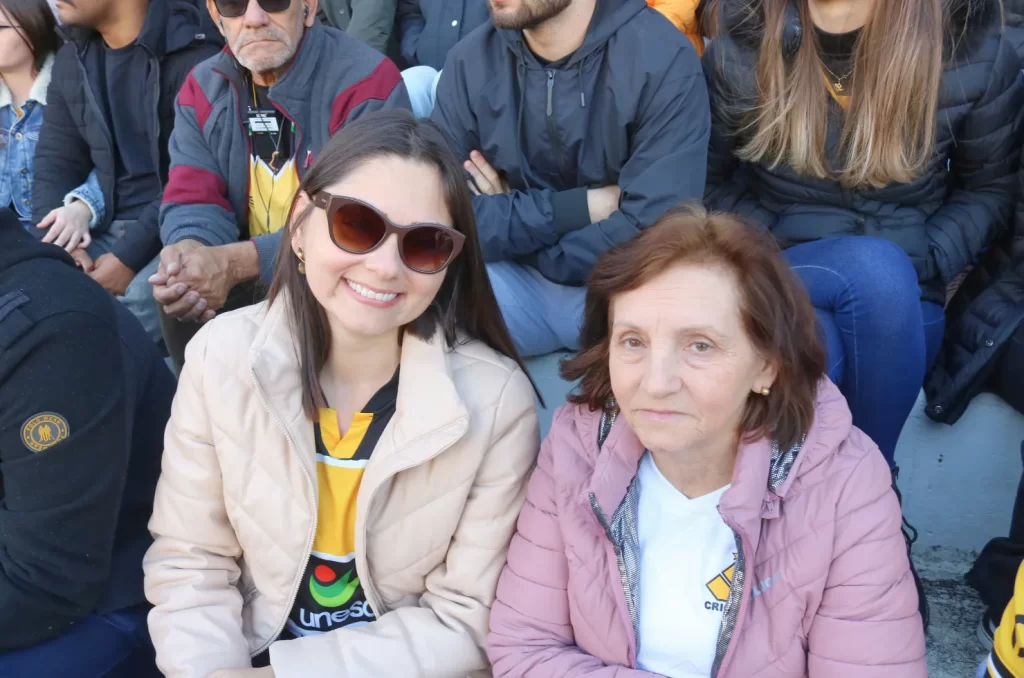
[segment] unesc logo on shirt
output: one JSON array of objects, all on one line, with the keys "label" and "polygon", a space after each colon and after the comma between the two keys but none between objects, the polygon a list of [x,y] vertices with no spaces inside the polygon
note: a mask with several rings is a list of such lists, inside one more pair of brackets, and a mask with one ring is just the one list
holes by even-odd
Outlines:
[{"label": "unesc logo on shirt", "polygon": [[67,420],[60,415],[50,412],[44,412],[33,416],[23,424],[21,434],[23,444],[29,449],[35,452],[41,452],[53,446],[66,439],[69,435],[69,428]]},{"label": "unesc logo on shirt", "polygon": [[724,611],[726,601],[728,601],[735,572],[735,562],[736,554],[733,554],[734,559],[734,563],[717,575],[710,581],[705,586],[713,596],[713,600],[706,600],[704,606],[706,610],[720,612]]}]

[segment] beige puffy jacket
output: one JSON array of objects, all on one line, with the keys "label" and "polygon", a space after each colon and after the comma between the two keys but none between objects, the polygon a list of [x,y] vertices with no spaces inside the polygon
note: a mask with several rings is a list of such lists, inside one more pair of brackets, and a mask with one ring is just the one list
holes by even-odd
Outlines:
[{"label": "beige puffy jacket", "polygon": [[165,439],[163,463],[150,528],[156,540],[144,559],[146,597],[155,606],[148,618],[159,667],[169,678],[204,678],[218,668],[249,667],[251,657],[269,647],[276,678],[490,675],[484,648],[490,607],[540,444],[531,384],[513,361],[475,340],[448,351],[439,333],[428,343],[407,335],[403,343],[396,413],[384,431],[365,470],[357,498],[356,546],[358,575],[377,620],[369,625],[275,643],[293,604],[313,541],[318,507],[313,426],[301,410],[298,362],[283,302],[269,309],[262,304],[213,320],[191,340]]}]

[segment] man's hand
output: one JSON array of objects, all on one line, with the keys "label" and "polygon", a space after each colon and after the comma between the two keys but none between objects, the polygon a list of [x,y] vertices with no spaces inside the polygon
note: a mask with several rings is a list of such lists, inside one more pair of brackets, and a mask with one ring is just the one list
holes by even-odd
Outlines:
[{"label": "man's hand", "polygon": [[262,668],[248,668],[220,669],[209,674],[209,678],[275,678],[275,674],[272,667],[266,667]]},{"label": "man's hand", "polygon": [[85,249],[77,248],[70,253],[75,262],[76,266],[78,267],[86,273],[90,273],[94,270],[95,265],[92,259]]},{"label": "man's hand", "polygon": [[506,181],[492,167],[479,151],[474,150],[470,154],[470,159],[464,163],[464,168],[473,176],[473,182],[468,182],[471,191],[475,194],[495,195],[510,192]]},{"label": "man's hand", "polygon": [[195,241],[187,240],[167,247],[161,253],[161,261],[158,272],[148,279],[154,287],[154,296],[167,315],[184,320],[208,321],[214,317],[216,311],[224,306],[229,292],[238,283],[257,278],[259,269],[258,253],[252,243],[244,242],[221,246],[209,247]]},{"label": "man's hand", "polygon": [[587,202],[591,223],[596,223],[604,220],[610,217],[612,213],[618,210],[621,191],[617,185],[611,185],[596,189],[591,189],[587,191]]},{"label": "man's hand", "polygon": [[89,224],[92,218],[92,214],[87,204],[79,200],[75,200],[68,205],[51,210],[37,226],[37,228],[50,228],[49,232],[43,237],[43,242],[52,243],[71,252],[77,248],[86,248],[91,242],[91,235],[89,231]]},{"label": "man's hand", "polygon": [[123,296],[135,275],[135,271],[124,265],[112,252],[102,255],[95,260],[94,267],[89,274],[93,279],[99,283],[108,291],[116,296]]}]

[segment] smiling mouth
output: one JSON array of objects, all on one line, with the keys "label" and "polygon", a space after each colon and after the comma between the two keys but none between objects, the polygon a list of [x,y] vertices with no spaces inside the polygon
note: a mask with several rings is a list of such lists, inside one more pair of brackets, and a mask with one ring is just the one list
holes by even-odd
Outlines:
[{"label": "smiling mouth", "polygon": [[346,282],[350,288],[358,294],[368,299],[386,303],[394,300],[398,295],[398,293],[389,293],[376,291],[347,279]]}]

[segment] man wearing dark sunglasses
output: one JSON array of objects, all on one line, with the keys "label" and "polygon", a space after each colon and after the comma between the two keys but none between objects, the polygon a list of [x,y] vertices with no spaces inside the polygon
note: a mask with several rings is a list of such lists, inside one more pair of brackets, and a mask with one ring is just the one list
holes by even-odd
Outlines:
[{"label": "man wearing dark sunglasses", "polygon": [[175,128],[170,142],[171,170],[161,212],[161,234],[164,244],[159,271],[151,278],[157,303],[162,307],[161,325],[168,350],[179,371],[184,359],[184,347],[202,323],[219,311],[258,302],[257,281],[270,281],[280,240],[299,183],[328,139],[347,122],[376,110],[392,107],[411,108],[398,68],[379,53],[354,38],[317,22],[317,0],[207,0],[208,9],[230,49],[196,67],[185,83],[178,98]]}]

